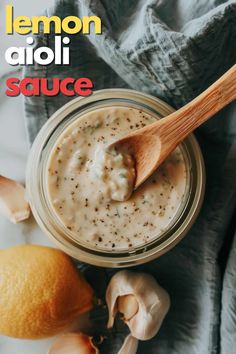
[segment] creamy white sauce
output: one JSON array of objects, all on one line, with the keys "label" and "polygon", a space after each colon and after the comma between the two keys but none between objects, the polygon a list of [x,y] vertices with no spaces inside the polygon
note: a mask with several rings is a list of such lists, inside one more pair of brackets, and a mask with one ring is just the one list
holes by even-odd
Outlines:
[{"label": "creamy white sauce", "polygon": [[77,239],[88,244],[92,247],[107,250],[111,249],[120,250],[137,247],[147,243],[161,235],[168,227],[182,207],[183,199],[186,194],[188,169],[180,149],[176,149],[155,173],[137,190],[132,194],[135,177],[135,168],[133,159],[128,152],[118,152],[107,149],[108,145],[129,133],[155,121],[153,117],[137,109],[125,107],[105,107],[83,115],[70,125],[61,135],[58,139],[49,158],[47,179],[49,200],[56,214],[60,220]]},{"label": "creamy white sauce", "polygon": [[118,201],[124,201],[128,199],[132,194],[136,175],[135,170],[135,164],[133,159],[130,154],[126,151],[118,151],[114,148],[106,148],[100,146],[96,149],[93,162],[91,166],[91,177],[96,180],[98,185],[105,184],[104,186],[107,190],[106,194],[109,195],[111,200]]}]

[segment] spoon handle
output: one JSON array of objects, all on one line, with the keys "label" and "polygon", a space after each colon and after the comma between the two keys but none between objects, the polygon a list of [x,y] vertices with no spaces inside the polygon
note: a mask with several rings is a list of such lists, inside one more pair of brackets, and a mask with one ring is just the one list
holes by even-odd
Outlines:
[{"label": "spoon handle", "polygon": [[185,106],[160,121],[160,127],[157,126],[156,132],[151,132],[154,134],[156,133],[162,137],[162,143],[169,145],[179,143],[189,134],[203,123],[206,121],[228,104],[236,99],[236,64],[230,69],[206,90]]}]

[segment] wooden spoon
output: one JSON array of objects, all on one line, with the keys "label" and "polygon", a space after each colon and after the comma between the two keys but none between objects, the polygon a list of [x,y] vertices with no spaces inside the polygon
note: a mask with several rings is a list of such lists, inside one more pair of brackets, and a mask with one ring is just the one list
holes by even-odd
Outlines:
[{"label": "wooden spoon", "polygon": [[232,101],[236,99],[236,65],[235,65],[229,70],[207,89],[193,100],[179,110],[160,120],[141,129],[134,131],[111,145],[117,149],[127,148],[131,151],[136,163],[136,178],[134,190],[150,176],[185,137]]}]

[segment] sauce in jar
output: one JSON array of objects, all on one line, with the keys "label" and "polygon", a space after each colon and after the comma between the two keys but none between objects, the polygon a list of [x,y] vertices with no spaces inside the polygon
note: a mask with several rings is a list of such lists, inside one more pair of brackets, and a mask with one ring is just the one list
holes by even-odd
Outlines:
[{"label": "sauce in jar", "polygon": [[107,146],[131,132],[154,122],[155,118],[141,110],[122,106],[113,106],[97,109],[81,116],[65,129],[57,140],[51,152],[47,168],[47,190],[50,202],[58,218],[77,239],[82,240],[95,248],[103,250],[122,250],[141,246],[157,238],[168,228],[181,208],[186,193],[187,179],[189,171],[180,148],[176,149],[150,178],[132,193],[133,185],[135,178],[135,169],[134,162],[129,153],[121,153],[108,149]]}]

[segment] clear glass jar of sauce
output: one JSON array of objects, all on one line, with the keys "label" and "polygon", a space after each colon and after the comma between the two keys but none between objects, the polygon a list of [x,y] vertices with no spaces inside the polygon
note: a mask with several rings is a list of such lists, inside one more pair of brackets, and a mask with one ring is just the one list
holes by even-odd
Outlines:
[{"label": "clear glass jar of sauce", "polygon": [[[140,264],[154,259],[165,253],[181,240],[193,224],[200,210],[204,194],[205,182],[205,172],[203,159],[198,143],[192,134],[178,147],[178,153],[172,158],[173,166],[167,161],[162,170],[154,179],[153,175],[148,183],[153,185],[141,191],[127,204],[113,204],[105,214],[105,219],[97,217],[96,213],[101,212],[95,203],[88,211],[89,199],[82,203],[82,199],[73,204],[76,189],[71,192],[71,196],[67,198],[67,189],[63,200],[62,187],[78,186],[83,175],[65,175],[64,166],[57,164],[62,162],[61,158],[56,159],[57,151],[63,146],[64,154],[74,160],[85,144],[89,146],[96,144],[95,140],[90,144],[91,136],[94,132],[94,127],[100,128],[102,123],[106,133],[111,128],[109,136],[114,136],[113,140],[119,137],[119,133],[128,129],[137,129],[141,127],[138,119],[141,117],[140,124],[150,117],[157,120],[173,112],[172,108],[162,101],[149,95],[131,90],[119,89],[108,89],[95,92],[92,96],[85,98],[76,98],[56,112],[43,127],[36,138],[31,150],[27,170],[27,194],[35,218],[39,225],[56,243],[62,250],[78,260],[94,265],[108,267],[125,267]],[[179,159],[184,167],[184,190],[181,186],[182,194],[177,206],[169,205],[165,206],[153,197],[154,202],[145,204],[146,197],[151,195],[149,190],[158,192],[162,201],[164,191],[169,190],[166,200],[172,198],[171,188],[174,188],[169,181],[163,182],[164,189],[160,189],[161,178],[167,179],[168,169],[175,170]],[[107,111],[112,116],[119,116],[120,120],[107,118],[105,125],[101,119]],[[59,211],[63,208],[68,213],[67,218],[71,217],[73,224],[68,224],[66,217]],[[96,194],[97,184],[89,184],[91,195]],[[136,118],[136,128],[132,122],[132,116],[136,113],[141,116]],[[124,127],[119,126],[125,119],[131,124]],[[88,139],[81,143],[83,131],[87,134]],[[101,137],[105,140],[107,136],[96,133],[99,142]],[[55,181],[54,189],[50,189],[48,184]],[[77,132],[80,140],[81,149],[78,148]],[[118,133],[114,134],[116,129],[114,124],[118,124]],[[165,220],[165,227],[157,227]],[[131,225],[123,222],[126,218]],[[89,156],[87,164],[92,162]],[[62,178],[64,184],[58,183]],[[172,216],[170,206],[174,210]],[[118,207],[120,211],[114,212]],[[65,203],[60,206],[60,201]],[[94,218],[90,213],[95,213]],[[52,174],[52,163],[54,167]],[[101,208],[106,207],[101,204]],[[147,233],[145,227],[149,229]]]}]

